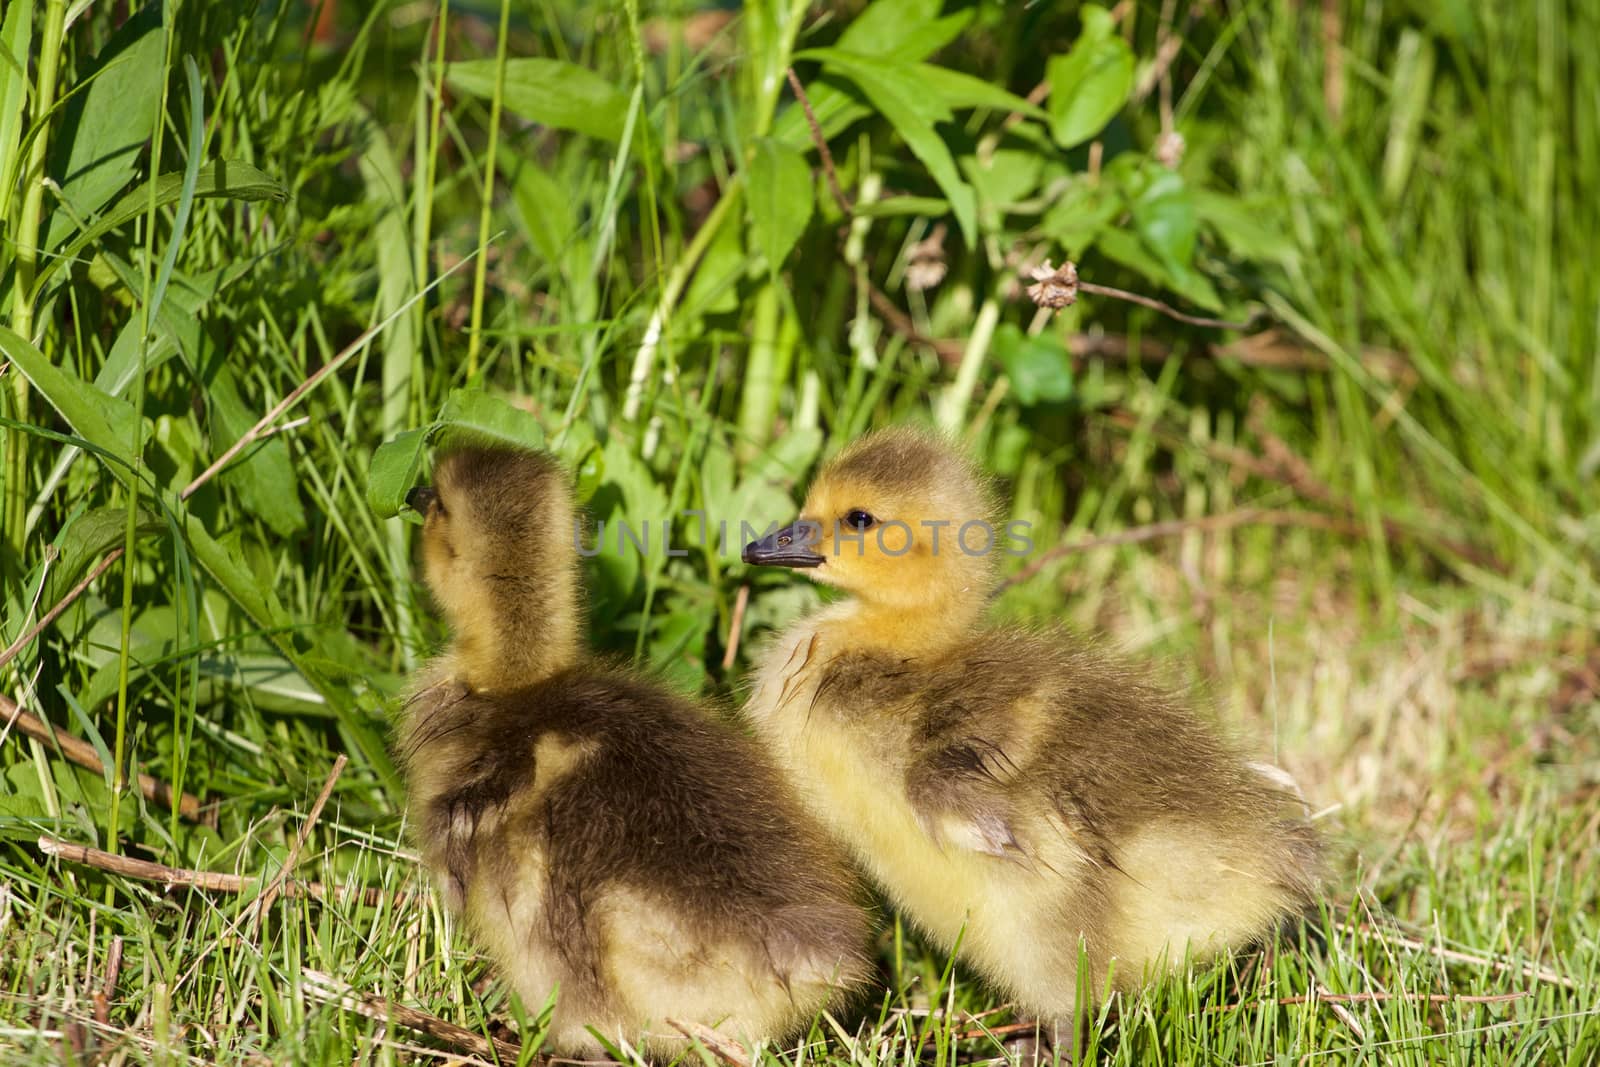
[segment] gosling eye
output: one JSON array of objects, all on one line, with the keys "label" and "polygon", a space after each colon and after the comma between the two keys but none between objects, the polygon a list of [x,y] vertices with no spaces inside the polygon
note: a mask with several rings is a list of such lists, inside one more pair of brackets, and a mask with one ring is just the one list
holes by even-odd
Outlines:
[{"label": "gosling eye", "polygon": [[409,491],[405,498],[406,504],[421,515],[427,516],[435,506],[439,506],[442,512],[443,508],[438,503],[438,492],[429,486],[417,486]]},{"label": "gosling eye", "polygon": [[844,520],[847,525],[858,530],[865,530],[876,522],[875,518],[869,513],[860,509],[853,509],[845,515]]}]

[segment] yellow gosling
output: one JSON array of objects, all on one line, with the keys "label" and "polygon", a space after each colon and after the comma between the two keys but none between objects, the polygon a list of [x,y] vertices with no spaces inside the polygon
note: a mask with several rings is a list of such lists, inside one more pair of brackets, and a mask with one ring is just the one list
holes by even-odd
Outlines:
[{"label": "yellow gosling", "polygon": [[[832,462],[813,482],[798,523],[745,547],[746,563],[795,567],[852,595],[797,623],[764,652],[746,713],[797,791],[910,920],[973,965],[1008,997],[1043,1020],[1070,1020],[1081,995],[1090,1003],[1178,964],[1261,940],[1311,902],[1318,877],[1319,845],[1296,800],[1251,766],[1180,701],[1131,667],[1064,633],[998,625],[985,619],[1000,543],[987,486],[967,460],[938,437],[895,428],[865,438]],[[985,552],[986,529],[998,540]]]}]

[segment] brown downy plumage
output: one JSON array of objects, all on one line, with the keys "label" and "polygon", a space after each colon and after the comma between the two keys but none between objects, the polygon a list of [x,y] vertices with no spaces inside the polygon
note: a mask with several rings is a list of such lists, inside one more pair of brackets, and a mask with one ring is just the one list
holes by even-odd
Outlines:
[{"label": "brown downy plumage", "polygon": [[746,713],[805,800],[908,917],[948,948],[960,940],[960,953],[1014,1001],[1045,1019],[1071,1018],[1083,983],[1087,1002],[1189,959],[1260,940],[1311,902],[1319,868],[1319,843],[1296,800],[1227,745],[1178,700],[1126,665],[1065,634],[997,625],[984,621],[1000,542],[985,483],[947,443],[915,431],[895,428],[863,439],[828,466],[813,483],[798,523],[745,547],[746,562],[796,567],[853,595],[792,626],[763,657]]},{"label": "brown downy plumage", "polygon": [[742,1040],[785,1038],[866,975],[869,924],[846,861],[802,810],[759,747],[696,705],[639,676],[594,661],[579,646],[581,615],[573,503],[566,473],[549,455],[469,446],[438,462],[435,488],[414,490],[408,501],[426,517],[423,533],[426,580],[454,630],[451,646],[423,672],[400,721],[397,742],[407,779],[413,834],[444,892],[532,1011],[559,987],[548,1046],[565,1055],[597,1054],[601,1047],[585,1027],[656,1055],[676,1054],[686,1042],[667,1020],[700,1023]]}]

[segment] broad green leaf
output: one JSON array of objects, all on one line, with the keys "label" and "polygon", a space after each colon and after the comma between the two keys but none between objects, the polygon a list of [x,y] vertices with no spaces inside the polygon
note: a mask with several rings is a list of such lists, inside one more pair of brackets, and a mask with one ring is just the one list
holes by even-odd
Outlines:
[{"label": "broad green leaf", "polygon": [[647,656],[654,671],[659,671],[665,683],[677,690],[693,693],[703,690],[706,684],[705,655],[706,625],[699,605],[688,603],[684,597],[670,598],[665,611],[653,617]]},{"label": "broad green leaf", "polygon": [[380,518],[389,518],[399,514],[405,503],[405,497],[415,484],[422,469],[428,442],[429,428],[419,428],[405,431],[378,446],[374,451],[369,465],[367,494],[369,505]]},{"label": "broad green leaf", "polygon": [[667,497],[650,470],[629,444],[614,435],[604,444],[603,455],[605,480],[590,502],[588,511],[595,523],[585,527],[582,538],[585,552],[593,556],[590,563],[598,600],[619,610],[630,598],[645,561],[632,538],[647,541],[651,552],[660,552],[661,523],[670,517]]},{"label": "broad green leaf", "polygon": [[1066,259],[1078,260],[1103,231],[1125,208],[1125,200],[1105,182],[1093,182],[1083,174],[1072,178],[1040,221],[1041,231],[1062,246]]},{"label": "broad green leaf", "polygon": [[[249,164],[236,161],[218,160],[202,165],[196,177],[193,196],[198,199],[224,198],[252,201],[268,199],[287,201],[287,193],[279,183]],[[40,283],[58,264],[72,260],[91,242],[146,212],[150,205],[151,192],[142,186],[124,195],[113,208],[74,238],[59,256],[48,259],[41,265]],[[173,172],[156,177],[155,202],[158,207],[175,202],[182,196],[185,178],[183,173]]]},{"label": "broad green leaf", "polygon": [[580,505],[586,505],[593,497],[605,479],[605,465],[603,452],[598,444],[590,443],[567,462],[573,473],[575,498]]},{"label": "broad green leaf", "polygon": [[[262,520],[280,537],[292,536],[305,528],[306,519],[299,495],[298,483],[286,441],[280,436],[274,436],[251,447],[247,457],[222,473],[219,480],[234,490],[245,509]],[[207,391],[213,450],[219,454],[251,428],[259,417],[257,410],[244,402],[232,370],[222,365],[210,380]]]},{"label": "broad green leaf", "polygon": [[1010,379],[1013,391],[1023,405],[1064,401],[1071,395],[1074,382],[1070,357],[1057,336],[1046,332],[1030,338],[1015,324],[1005,323],[997,329],[993,344],[994,352]]},{"label": "broad green leaf", "polygon": [[684,316],[734,313],[739,309],[737,283],[748,271],[750,256],[743,243],[745,227],[726,225],[719,228],[694,275],[682,304]]},{"label": "broad green leaf", "polygon": [[[76,583],[104,553],[123,544],[127,519],[126,507],[121,505],[96,508],[76,516],[57,537],[55,543],[61,552],[58,561],[51,570],[43,599],[45,603],[56,603],[72,585]],[[165,528],[158,518],[141,508],[136,521],[136,529],[141,534],[157,532]]]},{"label": "broad green leaf", "polygon": [[1095,137],[1123,106],[1134,84],[1135,57],[1126,42],[1114,33],[1108,14],[1101,8],[1086,5],[1083,9],[1084,32],[1066,55],[1053,57],[1047,65],[1046,75],[1051,87],[1048,108],[1052,121],[1052,134],[1062,147],[1070,148]]},{"label": "broad green leaf", "polygon": [[71,209],[53,211],[43,248],[53,249],[66,239],[80,219],[90,219],[135,176],[139,159],[159,117],[166,62],[161,6],[152,4],[125,22],[112,36],[85,77],[89,86],[68,98],[53,137],[49,173],[60,187],[59,197]]},{"label": "broad green leaf", "polygon": [[876,0],[864,9],[841,34],[838,40],[839,47],[864,55],[892,56],[924,26],[937,19],[945,0]]},{"label": "broad green leaf", "polygon": [[515,214],[534,249],[552,268],[560,266],[572,236],[574,222],[570,197],[560,183],[532,160],[507,157],[502,167],[511,172],[512,200],[516,210]]},{"label": "broad green leaf", "polygon": [[18,171],[22,158],[19,149],[30,84],[29,67],[33,3],[18,2],[8,5],[0,30],[0,195],[10,196],[17,187]]},{"label": "broad green leaf", "polygon": [[[76,434],[91,444],[115,456],[130,460],[138,418],[132,406],[120,399],[106,394],[50,362],[37,348],[8,328],[0,327],[0,350],[60,414]],[[132,475],[122,467],[112,464],[108,468],[117,477],[126,482]]]},{"label": "broad green leaf", "polygon": [[[854,21],[841,36],[836,47],[853,53],[911,62],[921,61],[956,38],[975,16],[977,9],[971,7],[949,16],[925,18],[903,12],[930,10],[936,14],[939,5],[921,0],[880,0]],[[831,138],[872,111],[845,90],[824,80],[812,82],[805,87],[823,137]],[[805,151],[812,146],[811,128],[798,102],[786,108],[773,125],[772,138]]]},{"label": "broad green leaf", "polygon": [[267,709],[289,713],[324,713],[327,702],[325,697],[309,684],[299,670],[283,657],[269,654],[230,654],[203,657],[198,666],[203,678],[220,686],[249,690],[252,695],[252,703]]},{"label": "broad green leaf", "polygon": [[821,62],[825,68],[850,79],[863,91],[880,111],[884,110],[877,97],[883,95],[891,97],[897,109],[914,115],[925,124],[952,121],[955,113],[939,94],[930,93],[921,81],[921,70],[925,65],[854,53],[838,48],[818,48],[797,53],[796,58]]},{"label": "broad green leaf", "polygon": [[986,157],[968,156],[961,158],[962,168],[985,203],[995,208],[1005,209],[1029,196],[1037,188],[1045,160],[1037,152],[1029,150],[1001,149],[989,153]]},{"label": "broad green leaf", "polygon": [[486,441],[514,447],[536,449],[544,447],[544,432],[536,416],[496,396],[474,389],[457,389],[450,393],[438,419],[439,428],[434,436],[443,444],[461,438],[479,442]]},{"label": "broad green leaf", "polygon": [[668,517],[668,498],[649,468],[629,444],[618,437],[613,436],[605,444],[604,453],[608,484],[614,486],[620,491],[625,515],[632,520],[637,529],[641,529],[644,522],[657,523]]},{"label": "broad green leaf", "polygon": [[946,105],[953,109],[984,108],[1007,112],[1013,111],[1042,120],[1048,119],[1048,114],[1042,109],[1022,98],[980,78],[957,71],[925,63],[917,63],[914,69],[928,91],[937,94]]},{"label": "broad green leaf", "polygon": [[436,442],[445,445],[478,443],[537,449],[544,447],[543,429],[535,416],[479,389],[456,389],[449,395],[436,421],[428,426],[404,431],[377,447],[368,468],[368,503],[380,518],[390,518],[400,513],[407,493],[416,484],[429,445]]},{"label": "broad green leaf", "polygon": [[777,273],[809,223],[813,210],[813,185],[809,166],[799,152],[769,139],[757,140],[749,165],[746,197],[753,223],[753,235],[758,248],[766,255],[770,272]]},{"label": "broad green leaf", "polygon": [[1298,258],[1295,242],[1286,231],[1272,228],[1267,222],[1272,213],[1230,195],[1203,189],[1192,189],[1191,193],[1199,221],[1238,256],[1288,265]]},{"label": "broad green leaf", "polygon": [[1198,223],[1194,204],[1181,175],[1157,166],[1149,176],[1148,182],[1132,202],[1132,216],[1134,225],[1141,238],[1173,275],[1178,275],[1192,263]]},{"label": "broad green leaf", "polygon": [[[628,108],[628,96],[598,74],[574,63],[542,58],[521,58],[506,60],[502,99],[505,107],[524,118],[550,126],[571,130],[610,141],[621,139]],[[447,69],[446,81],[456,90],[485,99],[492,98],[495,87],[495,59],[485,59],[451,63]]]},{"label": "broad green leaf", "polygon": [[1218,313],[1224,311],[1224,302],[1210,279],[1192,266],[1185,265],[1175,274],[1171,284],[1172,290],[1190,304],[1207,311]]},{"label": "broad green leaf", "polygon": [[1147,244],[1134,234],[1122,229],[1108,228],[1095,241],[1095,248],[1109,258],[1138,273],[1155,284],[1178,294],[1191,303],[1212,312],[1221,310],[1222,302],[1209,280],[1203,275],[1187,266],[1177,271],[1171,270],[1164,261],[1151,252]]},{"label": "broad green leaf", "polygon": [[975,246],[977,240],[976,197],[971,187],[964,182],[947,147],[934,128],[934,123],[951,119],[951,112],[943,101],[930,95],[920,86],[914,65],[865,57],[835,49],[818,49],[803,53],[798,58],[814,59],[851,80],[895,128],[913,152],[923,163],[948,200],[968,246]]}]

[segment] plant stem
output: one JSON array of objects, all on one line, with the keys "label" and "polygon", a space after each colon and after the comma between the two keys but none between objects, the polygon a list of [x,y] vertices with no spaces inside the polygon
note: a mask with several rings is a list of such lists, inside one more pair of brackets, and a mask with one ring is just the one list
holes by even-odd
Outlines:
[{"label": "plant stem", "polygon": [[[32,112],[38,129],[33,138],[22,180],[23,200],[16,233],[11,328],[25,340],[35,343],[33,298],[39,253],[38,242],[44,189],[44,170],[50,141],[47,126],[55,98],[66,7],[65,0],[48,0]],[[25,522],[27,507],[27,433],[18,427],[6,431],[5,466],[4,536],[21,567],[25,545]],[[28,422],[29,388],[26,376],[12,371],[10,387],[9,416],[19,423]]]},{"label": "plant stem", "polygon": [[[496,62],[495,88],[492,98],[479,224],[478,249],[485,251],[489,240],[496,169],[498,142],[507,55],[509,0],[501,0]],[[483,296],[486,281],[487,255],[480,255],[475,266],[471,319],[466,365],[468,380],[476,379],[481,345]]]},{"label": "plant stem", "polygon": [[[147,181],[147,207],[144,219],[144,253],[141,264],[139,370],[132,383],[134,413],[127,495],[122,562],[122,594],[112,786],[107,820],[106,849],[114,853],[119,849],[120,800],[127,787],[125,764],[134,584],[137,563],[135,549],[138,520],[138,501],[142,472],[142,435],[151,321],[155,310],[157,280],[151,275],[155,257],[158,202],[156,177],[160,172],[165,125],[164,121],[155,121]],[[163,69],[170,69],[172,42],[170,25],[164,25]],[[159,116],[167,115],[167,83],[164,78],[156,104]],[[108,885],[105,895],[108,906],[112,903],[114,888]],[[175,242],[182,240],[175,228],[170,239]]]},{"label": "plant stem", "polygon": [[991,293],[980,309],[954,381],[941,397],[937,412],[937,421],[940,428],[947,433],[954,433],[960,426],[973,392],[999,319],[1000,307],[998,298]]},{"label": "plant stem", "polygon": [[642,403],[645,384],[651,372],[656,351],[666,330],[672,311],[695,268],[733,208],[742,198],[742,176],[736,175],[728,184],[723,194],[673,268],[636,354],[623,406],[623,417],[630,422],[637,419]]}]

